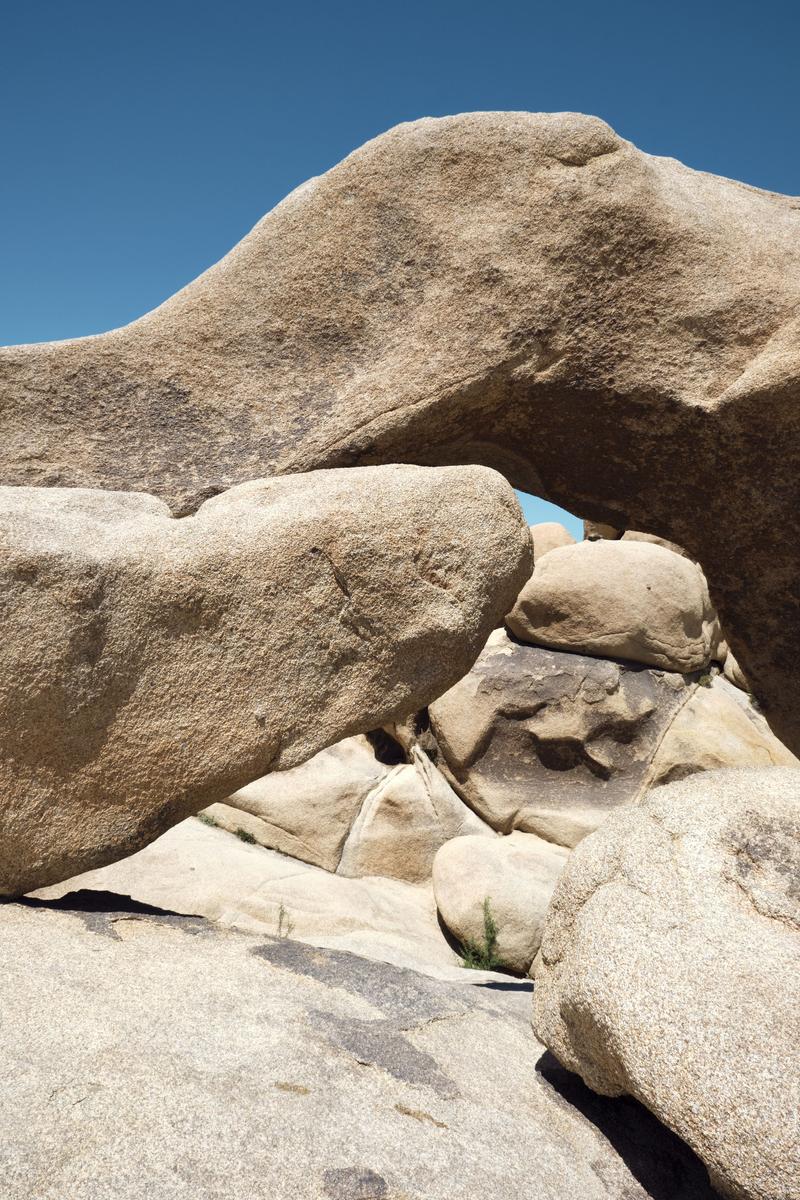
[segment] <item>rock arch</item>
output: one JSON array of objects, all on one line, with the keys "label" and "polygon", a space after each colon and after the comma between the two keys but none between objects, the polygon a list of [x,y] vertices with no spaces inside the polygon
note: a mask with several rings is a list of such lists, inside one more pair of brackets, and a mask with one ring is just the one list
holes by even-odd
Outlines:
[{"label": "rock arch", "polygon": [[800,459],[800,201],[711,176],[639,151],[597,119],[570,114],[484,113],[403,124],[361,148],[324,176],[304,184],[266,216],[225,259],[153,312],[122,329],[95,338],[0,350],[0,483],[138,489],[165,498],[176,512],[192,512],[203,498],[247,479],[321,467],[397,461],[428,463],[480,462],[501,469],[513,483],[593,519],[647,530],[683,545],[702,562],[732,646],[779,736],[800,750],[800,603],[797,565]]}]

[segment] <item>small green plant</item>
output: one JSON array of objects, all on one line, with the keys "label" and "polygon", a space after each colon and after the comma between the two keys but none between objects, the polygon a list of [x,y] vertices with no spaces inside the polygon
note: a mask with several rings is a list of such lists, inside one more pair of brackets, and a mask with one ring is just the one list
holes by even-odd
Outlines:
[{"label": "small green plant", "polygon": [[486,897],[483,902],[483,938],[481,943],[466,941],[462,943],[462,966],[469,969],[480,970],[493,970],[500,966],[500,961],[496,953],[498,930],[490,905],[490,898]]},{"label": "small green plant", "polygon": [[294,928],[294,924],[291,920],[288,911],[281,901],[278,912],[277,935],[281,938],[289,938]]},{"label": "small green plant", "polygon": [[217,827],[218,823],[214,817],[204,811],[197,814],[197,819],[204,824],[213,827]]},{"label": "small green plant", "polygon": [[710,672],[704,672],[699,678],[697,682],[699,686],[708,687],[712,687],[713,678]]},{"label": "small green plant", "polygon": [[248,844],[256,844],[256,837],[248,831],[240,827],[235,830],[235,835],[240,840]]}]

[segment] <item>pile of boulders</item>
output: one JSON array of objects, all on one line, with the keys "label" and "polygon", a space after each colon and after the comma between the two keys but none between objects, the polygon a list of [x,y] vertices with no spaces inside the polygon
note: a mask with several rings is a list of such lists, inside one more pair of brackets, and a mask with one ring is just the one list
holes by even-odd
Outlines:
[{"label": "pile of boulders", "polygon": [[[700,1154],[720,1189],[742,1200],[795,1200],[799,1175],[791,1055],[797,1043],[797,761],[778,739],[800,748],[797,571],[799,213],[795,202],[644,155],[599,121],[574,114],[488,113],[409,123],[375,140],[289,196],[219,265],[139,322],[99,337],[0,351],[0,896],[80,910],[94,929],[93,902],[133,906],[102,971],[66,917],[36,928],[40,972],[4,1000],[15,1102],[10,1200],[50,1187],[81,1200],[118,1174],[120,1197],[186,1185],[193,1195],[253,1194],[252,1175],[238,1172],[256,1133],[273,1139],[256,1164],[296,1195],[505,1195],[525,1186],[501,1158],[488,1183],[478,1161],[428,1159],[412,1179],[401,1129],[362,1113],[382,1174],[345,1154],[310,1184],[279,1124],[263,1120],[261,1060],[286,1008],[262,1009],[252,962],[276,954],[275,997],[296,969],[312,979],[291,1020],[344,1051],[346,1076],[372,1064],[403,1083],[393,1112],[474,1147],[476,1112],[492,1111],[485,1142],[517,1128],[527,1092],[517,1087],[509,1120],[503,1055],[476,1081],[487,1025],[443,1022],[441,1005],[421,1001],[435,1034],[416,1024],[392,973],[320,1015],[318,982],[355,987],[340,950],[462,978],[454,963],[536,976],[536,1030],[544,1043],[600,1093],[636,1096]],[[193,1000],[206,981],[183,944],[171,984],[170,937],[134,927],[139,916],[169,923],[177,913],[260,934],[243,965],[222,938],[208,985],[215,1037],[206,1040]],[[545,1153],[532,1190],[555,1200],[570,1186],[593,1200],[641,1194],[588,1139],[574,1182],[557,1149]],[[488,466],[572,509],[660,533],[592,524],[580,544],[553,523],[528,531],[508,483]],[[193,1157],[181,1182],[181,1148],[197,1091],[211,1110],[240,1105],[243,1079],[256,1117],[233,1127],[222,1162],[206,1149],[208,1122],[190,1132]],[[260,1058],[254,1074],[218,1033],[237,1024],[228,966],[246,990]],[[150,1132],[152,1044],[175,1096]],[[418,1108],[414,1087],[445,1097],[482,1095],[468,1115]],[[504,1020],[488,1027],[515,1062],[527,1052]],[[24,945],[28,912],[4,910],[14,945]],[[441,1063],[460,1058],[465,1028],[473,1035],[458,1087]],[[549,1107],[568,1160],[578,1134]],[[684,1200],[691,1192],[653,1177],[647,1191]],[[113,1029],[119,1005],[134,1036],[123,1053]],[[292,937],[337,951],[297,959]],[[169,1030],[174,1011],[185,1059],[174,1068]],[[309,1095],[308,1085],[276,1079],[281,1095]],[[97,1128],[97,1172],[81,1160]],[[118,1060],[125,1064],[123,1105],[113,1095]],[[500,996],[531,985],[488,978]],[[43,1146],[30,1187],[30,1144]],[[77,1018],[91,998],[88,1038]],[[156,1168],[167,1145],[169,1181]]]},{"label": "pile of boulders", "polygon": [[[162,845],[48,893],[79,886],[134,891],[143,901],[211,914],[243,927],[276,929],[282,906],[295,932],[326,945],[390,948],[394,961],[425,963],[438,970],[447,961],[443,939],[437,946],[436,909],[457,951],[484,947],[483,963],[525,975],[538,952],[550,897],[571,850],[618,809],[637,804],[655,787],[703,771],[723,767],[798,765],[792,754],[774,737],[750,696],[730,683],[721,670],[725,646],[701,568],[676,549],[639,538],[574,542],[562,525],[533,526],[534,566],[501,627],[492,632],[471,671],[414,718],[342,740],[293,768],[268,774],[204,809],[202,831],[193,820],[167,836]],[[181,869],[164,866],[165,851],[194,866],[206,882],[187,893],[176,884]],[[258,892],[253,887],[254,865],[233,837],[262,851]],[[232,863],[227,873],[207,862],[216,855]],[[398,942],[397,914],[403,912],[407,936]],[[493,931],[491,948],[486,947],[487,904]],[[296,863],[288,892],[286,858]]]}]

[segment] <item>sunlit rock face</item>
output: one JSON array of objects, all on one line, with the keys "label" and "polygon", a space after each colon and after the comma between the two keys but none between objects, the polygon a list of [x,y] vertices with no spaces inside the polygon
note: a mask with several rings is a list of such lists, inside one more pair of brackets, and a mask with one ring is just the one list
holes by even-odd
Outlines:
[{"label": "sunlit rock face", "polygon": [[370,142],[325,175],[300,187],[264,219],[223,261],[162,306],[123,330],[73,342],[9,349],[0,354],[0,483],[118,488],[154,492],[182,514],[213,493],[263,475],[375,462],[480,462],[502,469],[515,485],[597,521],[660,535],[700,560],[732,649],[777,732],[796,749],[800,743],[800,703],[796,659],[800,622],[797,588],[800,353],[800,204],[642,153],[597,119],[573,114],[480,113],[405,124]]}]

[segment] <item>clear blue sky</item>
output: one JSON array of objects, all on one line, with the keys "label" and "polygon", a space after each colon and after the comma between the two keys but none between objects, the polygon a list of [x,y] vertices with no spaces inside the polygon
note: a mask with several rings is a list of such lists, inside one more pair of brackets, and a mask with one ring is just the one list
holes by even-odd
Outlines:
[{"label": "clear blue sky", "polygon": [[[124,324],[156,305],[224,254],[269,209],[300,182],[327,169],[366,139],[405,119],[479,109],[574,110],[597,114],[643,149],[777,191],[800,194],[800,3],[796,0],[593,1],[409,0],[402,4],[338,0],[276,4],[246,0],[153,0],[14,4],[4,3],[0,28],[0,272],[0,344],[72,337]],[[548,519],[538,502],[530,519]]]}]

